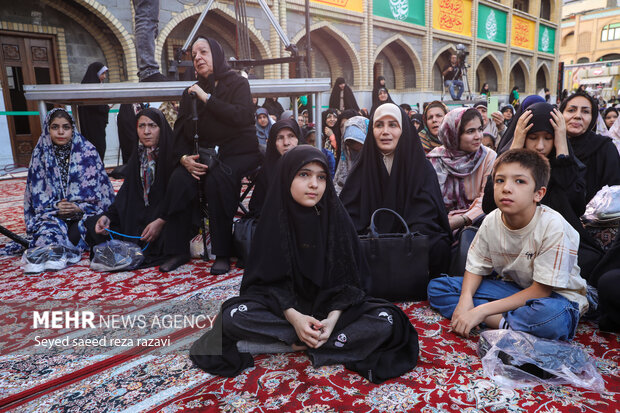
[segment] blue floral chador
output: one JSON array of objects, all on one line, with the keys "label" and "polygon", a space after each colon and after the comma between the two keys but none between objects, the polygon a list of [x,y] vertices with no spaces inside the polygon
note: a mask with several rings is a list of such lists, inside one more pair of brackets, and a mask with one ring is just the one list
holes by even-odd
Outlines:
[{"label": "blue floral chador", "polygon": [[70,144],[70,152],[65,159],[59,156],[59,148],[53,144],[49,131],[50,118],[53,113],[65,109],[55,108],[47,114],[42,134],[33,152],[28,172],[27,184],[24,199],[24,212],[27,235],[31,237],[30,247],[53,245],[60,245],[75,248],[68,238],[68,226],[65,220],[57,216],[57,204],[64,199],[77,205],[83,212],[78,223],[80,238],[77,247],[81,250],[88,248],[85,241],[86,229],[83,222],[90,216],[103,213],[112,203],[114,196],[113,188],[95,147],[78,132],[72,119],[73,132]]}]

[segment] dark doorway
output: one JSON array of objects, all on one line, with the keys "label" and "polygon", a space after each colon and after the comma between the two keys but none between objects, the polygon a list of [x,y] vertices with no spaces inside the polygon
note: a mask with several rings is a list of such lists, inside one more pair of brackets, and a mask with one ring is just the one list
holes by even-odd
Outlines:
[{"label": "dark doorway", "polygon": [[[38,111],[37,102],[25,101],[23,85],[35,84],[58,84],[58,72],[56,62],[56,51],[52,36],[19,36],[14,33],[0,32],[0,41],[2,48],[0,55],[0,66],[4,75],[0,77],[2,84],[5,105],[7,112],[33,112]],[[7,117],[14,161],[18,166],[29,166],[31,154],[41,133],[40,119],[38,115],[26,115],[18,113]]]}]

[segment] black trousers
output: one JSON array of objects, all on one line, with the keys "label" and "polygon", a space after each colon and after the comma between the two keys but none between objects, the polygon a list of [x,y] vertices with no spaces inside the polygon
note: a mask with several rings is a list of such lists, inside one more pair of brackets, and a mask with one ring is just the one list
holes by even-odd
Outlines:
[{"label": "black trousers", "polygon": [[[221,159],[221,163],[208,172],[201,181],[205,196],[209,218],[209,225],[212,253],[217,256],[229,256],[233,255],[232,236],[232,229],[233,219],[238,207],[241,187],[241,181],[245,174],[255,169],[260,163],[260,153],[255,153],[231,156]],[[189,242],[194,234],[192,230],[198,198],[198,181],[180,164],[172,173],[164,202],[164,218],[169,226],[175,230],[174,242],[166,242],[165,249],[166,255],[175,255],[189,253]]]},{"label": "black trousers", "polygon": [[601,316],[599,322],[600,329],[606,331],[620,332],[620,269],[611,270],[603,274],[598,281],[599,305]]},{"label": "black trousers", "polygon": [[[365,360],[376,350],[380,348],[392,335],[392,308],[387,307],[373,310],[364,314],[355,321],[339,329],[335,329],[328,340],[319,349],[308,349],[307,353],[310,357],[314,366],[320,366]],[[224,335],[236,341],[243,340],[266,343],[283,342],[287,344],[300,343],[294,328],[286,319],[273,313],[260,302],[248,298],[247,300],[237,300],[235,305],[223,308],[221,313]]]}]

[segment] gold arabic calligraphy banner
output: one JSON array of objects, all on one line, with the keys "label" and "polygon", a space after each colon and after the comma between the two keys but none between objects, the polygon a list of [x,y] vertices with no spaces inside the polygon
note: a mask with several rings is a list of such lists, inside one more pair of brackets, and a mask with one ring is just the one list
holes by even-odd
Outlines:
[{"label": "gold arabic calligraphy banner", "polygon": [[511,45],[531,50],[534,50],[535,44],[535,22],[512,15],[511,41]]},{"label": "gold arabic calligraphy banner", "polygon": [[472,16],[472,0],[434,0],[432,12],[433,16],[433,28],[440,30],[467,36],[472,36],[471,22]]},{"label": "gold arabic calligraphy banner", "polygon": [[363,13],[363,0],[309,0],[312,2],[344,9],[361,13]]}]

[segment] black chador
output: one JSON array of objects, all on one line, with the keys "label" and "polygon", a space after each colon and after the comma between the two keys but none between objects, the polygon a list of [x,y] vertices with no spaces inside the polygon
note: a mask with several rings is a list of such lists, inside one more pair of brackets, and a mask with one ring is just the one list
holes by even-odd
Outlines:
[{"label": "black chador", "polygon": [[[340,77],[336,79],[336,80],[330,96],[329,105],[330,108],[334,108],[340,110],[352,109],[359,112],[359,107],[356,100],[355,96],[351,88],[346,83],[344,78]],[[341,84],[345,84],[344,89],[339,88]],[[342,97],[343,107],[341,107],[341,95]]]},{"label": "black chador", "polygon": [[[316,161],[327,172],[327,159],[320,150],[307,145],[302,145],[288,151],[279,162],[278,170],[270,187],[253,242],[250,258],[242,282],[240,295],[225,302],[213,328],[197,341],[190,350],[191,358],[197,366],[210,373],[231,377],[254,365],[250,352],[239,351],[238,341],[261,343],[301,344],[295,329],[284,316],[285,310],[294,309],[302,314],[324,321],[333,310],[343,311],[329,337],[321,347],[306,349],[314,367],[339,363],[376,383],[404,374],[416,365],[419,351],[417,333],[404,313],[391,303],[366,296],[360,285],[360,272],[367,271],[360,250],[358,238],[352,223],[336,195],[330,176],[326,172],[326,189],[320,201],[313,207],[302,206],[293,199],[290,188],[293,180],[303,166]],[[215,354],[221,344],[221,355],[208,355]]]},{"label": "black chador", "polygon": [[[110,228],[115,231],[129,236],[140,236],[147,225],[163,215],[162,206],[168,185],[169,179],[174,168],[172,149],[173,140],[172,131],[163,114],[157,109],[148,108],[138,112],[137,119],[145,115],[158,125],[160,130],[158,146],[148,157],[146,148],[136,143],[125,169],[125,178],[123,184],[115,198],[113,203],[104,214],[110,219]],[[164,245],[169,244],[174,245],[177,241],[176,229],[169,225],[164,225],[159,237],[144,250],[145,260],[141,267],[148,267],[159,265],[164,259]],[[89,244],[94,245],[110,240],[109,236],[97,235],[94,230],[97,221],[101,215],[89,218],[86,222]],[[152,165],[150,159],[155,158],[154,175],[151,169]],[[114,238],[124,239],[115,234]]]},{"label": "black chador", "polygon": [[[340,196],[359,234],[366,234],[374,211],[380,208],[390,208],[402,216],[412,231],[416,231],[429,236],[429,269],[431,275],[437,275],[448,270],[450,259],[451,232],[436,173],[433,167],[426,158],[418,137],[410,122],[401,120],[402,133],[394,152],[391,173],[387,171],[382,154],[377,146],[373,132],[373,117],[369,126],[367,135],[359,160],[350,173]],[[400,223],[393,219],[383,220],[379,224],[379,231],[384,232],[402,232]],[[407,120],[406,114],[400,109],[402,119]]]},{"label": "black chador", "polygon": [[574,151],[575,156],[586,165],[586,202],[589,202],[603,186],[607,185],[611,186],[620,184],[620,156],[611,139],[597,134],[593,131],[596,125],[598,113],[598,104],[595,99],[585,92],[578,92],[563,101],[559,109],[562,113],[573,98],[581,96],[589,100],[591,105],[592,119],[585,133],[579,136],[571,137],[568,139]]},{"label": "black chador", "polygon": [[250,213],[254,216],[259,216],[270,184],[275,174],[278,162],[281,156],[276,146],[277,136],[278,132],[285,128],[291,129],[299,141],[297,145],[306,144],[305,139],[302,135],[301,131],[297,122],[291,119],[283,119],[273,124],[270,130],[267,142],[264,160],[261,168],[255,180],[255,186],[249,204]]},{"label": "black chador", "polygon": [[[213,62],[213,71],[206,79],[199,76],[198,84],[210,96],[206,104],[197,98],[199,146],[203,148],[218,148],[219,161],[208,171],[203,180],[209,218],[212,253],[220,257],[228,257],[232,255],[232,226],[233,218],[238,206],[242,177],[257,167],[260,161],[260,155],[256,134],[252,100],[248,81],[230,68],[226,61],[221,45],[213,39],[206,39],[210,46]],[[166,252],[170,255],[189,258],[189,242],[192,236],[192,211],[196,210],[195,206],[198,190],[196,180],[180,162],[181,156],[194,154],[194,123],[192,119],[192,98],[186,89],[181,98],[178,117],[174,129],[174,145],[177,167],[172,174],[169,191],[165,203],[165,217],[173,222],[185,240]],[[198,38],[195,42],[205,38]]]},{"label": "black chador", "polygon": [[[84,137],[95,146],[103,163],[106,150],[106,128],[108,121],[109,106],[105,104],[101,105],[82,105],[79,109],[80,131]],[[95,62],[90,64],[81,82],[82,84],[91,83],[101,83],[98,73],[105,66],[99,62]]]}]

